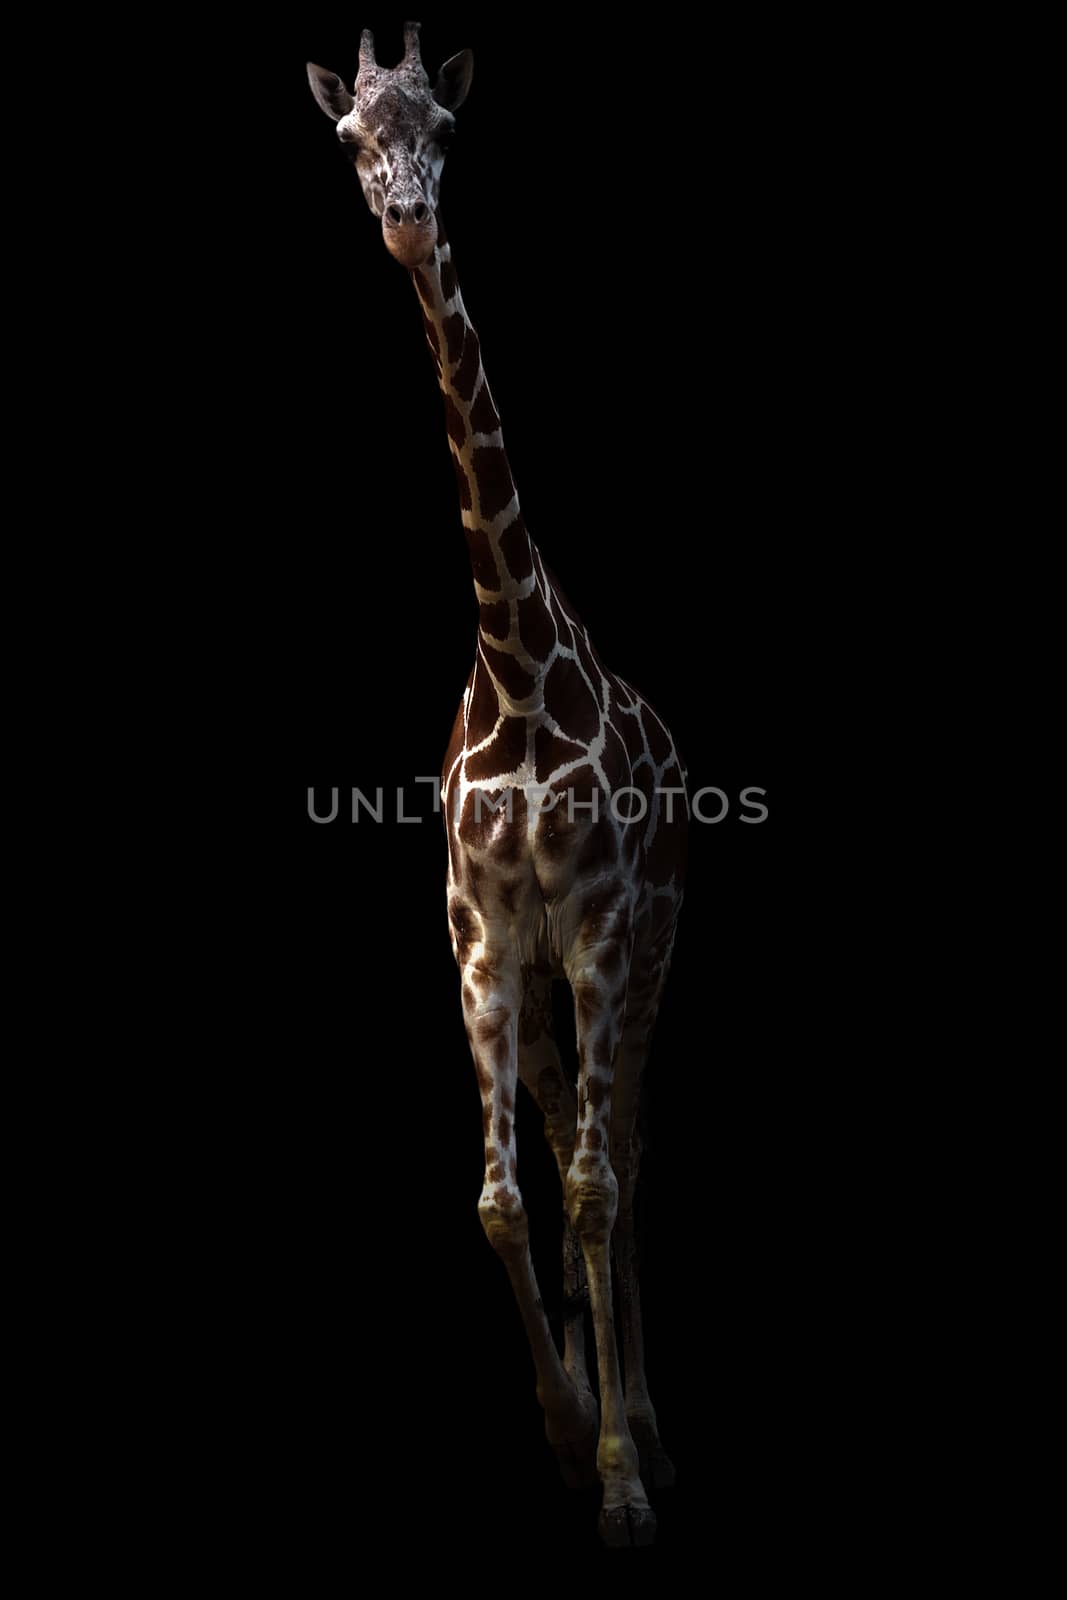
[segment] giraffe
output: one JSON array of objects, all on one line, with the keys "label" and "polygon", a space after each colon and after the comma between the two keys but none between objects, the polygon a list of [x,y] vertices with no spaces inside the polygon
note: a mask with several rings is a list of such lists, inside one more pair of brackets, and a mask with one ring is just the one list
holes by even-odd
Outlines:
[{"label": "giraffe", "polygon": [[[671,955],[682,895],[688,813],[684,770],[670,733],[648,702],[603,664],[585,628],[525,527],[476,333],[465,307],[438,200],[445,153],[472,80],[473,57],[467,49],[444,63],[432,86],[421,59],[418,23],[406,23],[403,60],[393,69],[378,65],[372,32],[363,31],[353,91],[335,73],[308,63],[310,89],[352,162],[389,254],[411,274],[441,392],[479,614],[475,657],[444,758],[440,795],[448,846],[447,909],[452,948],[460,973],[461,1003],[483,1109],[485,1168],[478,1210],[485,1233],[507,1270],[531,1349],[547,1436],[568,1485],[603,1484],[600,1535],[608,1546],[648,1545],[657,1526],[645,1489],[673,1483],[674,1469],[661,1443],[646,1380],[633,1216],[640,1150],[636,1121],[642,1073]],[[538,1104],[558,1169],[563,1199],[564,1349],[559,1353],[538,1292],[517,1168],[515,1102],[520,1081]],[[551,985],[560,978],[570,982],[579,1055],[576,1081],[563,1067],[553,1030]],[[599,1383],[599,1415],[587,1368],[584,1318],[591,1309]],[[613,1258],[621,1311],[621,1364],[613,1317]]]}]

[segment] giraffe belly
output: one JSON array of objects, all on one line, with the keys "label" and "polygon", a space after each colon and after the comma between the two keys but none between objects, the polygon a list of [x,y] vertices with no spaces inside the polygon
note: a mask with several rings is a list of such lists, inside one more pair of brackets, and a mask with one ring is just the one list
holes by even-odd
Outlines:
[{"label": "giraffe belly", "polygon": [[[625,737],[602,729],[584,759],[544,742],[540,716],[497,718],[486,733],[469,712],[469,690],[458,714],[443,773],[443,806],[449,851],[449,905],[464,926],[457,938],[453,916],[453,944],[467,949],[473,939],[495,960],[506,952],[521,965],[562,975],[580,950],[655,940],[674,918],[680,896],[687,812],[683,777],[670,735],[654,715],[635,697],[628,709],[620,699],[617,712]],[[545,757],[568,756],[558,769],[546,770]],[[628,805],[614,803],[623,790],[628,791]],[[663,795],[676,797],[671,807],[664,804]]]}]

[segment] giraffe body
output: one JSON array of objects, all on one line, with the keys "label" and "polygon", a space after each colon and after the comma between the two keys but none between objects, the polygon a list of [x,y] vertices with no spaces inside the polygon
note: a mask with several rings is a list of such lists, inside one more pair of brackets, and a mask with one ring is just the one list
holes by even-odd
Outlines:
[{"label": "giraffe body", "polygon": [[[605,1489],[600,1531],[609,1544],[648,1544],[656,1528],[645,1490],[673,1481],[646,1386],[633,1231],[633,1195],[639,1160],[636,1117],[641,1078],[673,944],[682,893],[688,811],[683,767],[666,724],[628,684],[607,670],[524,525],[475,331],[466,312],[437,202],[444,146],[472,73],[468,51],[446,63],[431,92],[419,55],[417,23],[405,26],[405,59],[391,71],[376,64],[371,37],[364,33],[354,94],[322,68],[308,67],[313,91],[356,160],[364,192],[392,254],[412,273],[441,390],[479,610],[477,652],[445,755],[441,793],[448,847],[447,910],[464,1016],[482,1102],[486,1165],[478,1210],[487,1236],[507,1268],[529,1339],[549,1438],[568,1482],[581,1485],[595,1469]],[[515,1101],[520,1080],[539,1104],[559,1171],[564,1205],[565,1339],[561,1356],[549,1331],[531,1260],[515,1143]],[[576,1080],[562,1065],[553,1034],[551,983],[564,978],[573,991],[579,1060]],[[592,1311],[600,1389],[600,1419],[585,1365],[585,1305]],[[625,1389],[613,1324],[612,1254],[620,1297]]]}]

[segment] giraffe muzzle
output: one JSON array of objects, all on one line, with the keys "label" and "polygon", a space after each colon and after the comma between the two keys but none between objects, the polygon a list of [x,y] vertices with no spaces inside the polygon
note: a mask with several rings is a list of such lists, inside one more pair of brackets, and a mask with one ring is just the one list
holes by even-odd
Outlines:
[{"label": "giraffe muzzle", "polygon": [[437,240],[436,219],[423,200],[419,200],[407,203],[392,201],[386,206],[382,219],[383,237],[387,248],[392,256],[410,270],[426,264],[432,254]]}]

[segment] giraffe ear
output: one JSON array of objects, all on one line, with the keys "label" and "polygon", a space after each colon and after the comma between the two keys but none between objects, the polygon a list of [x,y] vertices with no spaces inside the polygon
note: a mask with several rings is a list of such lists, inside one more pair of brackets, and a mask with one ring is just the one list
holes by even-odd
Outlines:
[{"label": "giraffe ear", "polygon": [[451,111],[457,110],[465,100],[470,88],[473,72],[473,55],[471,50],[467,49],[450,58],[441,68],[433,92],[434,99],[443,107]]},{"label": "giraffe ear", "polygon": [[315,99],[322,110],[334,121],[338,121],[353,110],[355,103],[353,98],[340,78],[335,74],[312,63],[307,63],[307,69],[310,86]]}]

